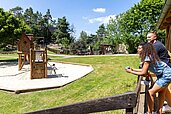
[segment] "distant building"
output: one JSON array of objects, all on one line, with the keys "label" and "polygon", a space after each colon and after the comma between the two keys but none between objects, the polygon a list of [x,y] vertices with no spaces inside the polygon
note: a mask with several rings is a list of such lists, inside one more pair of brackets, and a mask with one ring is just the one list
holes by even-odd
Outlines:
[{"label": "distant building", "polygon": [[114,52],[113,51],[114,45],[105,44],[101,44],[100,46],[100,50],[99,54],[105,55],[106,54],[113,54]]}]

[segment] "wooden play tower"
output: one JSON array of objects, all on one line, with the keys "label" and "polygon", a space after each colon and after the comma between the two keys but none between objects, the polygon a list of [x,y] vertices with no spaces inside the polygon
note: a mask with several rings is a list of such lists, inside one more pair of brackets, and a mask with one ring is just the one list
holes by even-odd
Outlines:
[{"label": "wooden play tower", "polygon": [[22,36],[18,42],[18,58],[19,56],[18,61],[18,68],[20,71],[27,60],[29,63],[30,57],[30,50],[31,48],[34,49],[34,45],[33,41],[34,39],[33,34],[27,34],[23,33]]},{"label": "wooden play tower", "polygon": [[29,64],[30,62],[30,79],[46,78],[47,76],[47,52],[46,48],[37,50],[35,50],[36,44],[35,46],[33,42],[34,40],[33,34],[27,34],[23,33],[21,38],[20,39],[18,43],[18,69],[21,70],[26,62],[26,60]]}]

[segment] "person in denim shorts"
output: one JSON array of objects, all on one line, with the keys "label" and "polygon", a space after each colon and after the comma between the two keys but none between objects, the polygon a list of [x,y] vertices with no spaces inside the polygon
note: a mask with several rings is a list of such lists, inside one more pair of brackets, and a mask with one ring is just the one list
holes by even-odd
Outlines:
[{"label": "person in denim shorts", "polygon": [[158,91],[159,95],[159,107],[157,111],[158,114],[162,114],[162,109],[165,99],[171,107],[171,95],[168,89],[168,86],[171,82],[171,68],[164,62],[160,60],[156,53],[156,51],[152,44],[151,43],[147,43],[142,46],[142,49],[137,49],[142,51],[139,51],[139,55],[142,63],[143,63],[143,65],[142,69],[136,69],[130,68],[125,70],[129,73],[131,73],[136,75],[147,76],[148,72],[148,70],[156,74],[157,78],[157,79],[154,85],[151,89],[148,90],[148,113],[151,114],[153,114],[152,113],[154,109],[154,96]]}]

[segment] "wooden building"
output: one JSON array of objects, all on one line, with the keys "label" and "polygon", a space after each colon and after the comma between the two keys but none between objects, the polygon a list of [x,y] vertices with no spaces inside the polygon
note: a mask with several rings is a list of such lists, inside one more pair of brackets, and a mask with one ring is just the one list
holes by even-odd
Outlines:
[{"label": "wooden building", "polygon": [[22,36],[18,42],[18,56],[19,54],[18,62],[19,70],[21,70],[25,62],[30,60],[30,49],[32,48],[33,50],[34,46],[33,41],[34,39],[33,34],[27,34],[23,33]]},{"label": "wooden building", "polygon": [[100,50],[99,54],[105,55],[106,54],[113,54],[113,51],[112,51],[114,47],[114,45],[105,44],[101,44],[100,46]]},{"label": "wooden building", "polygon": [[161,14],[159,18],[159,20],[157,24],[157,28],[161,30],[166,30],[166,34],[165,43],[166,48],[171,52],[171,0],[165,0],[165,3],[163,8],[161,12]]},{"label": "wooden building", "polygon": [[21,70],[26,61],[29,61],[30,65],[30,71],[31,69],[30,75],[30,79],[46,78],[47,76],[47,52],[46,48],[42,50],[38,49],[39,50],[34,50],[34,42],[33,44],[34,39],[33,34],[27,34],[23,33],[21,38],[18,43],[18,56],[19,54],[18,62],[19,70]]},{"label": "wooden building", "polygon": [[18,52],[26,53],[24,54],[30,53],[30,48],[34,48],[33,41],[34,37],[33,39],[33,34],[27,34],[23,33],[22,36],[18,42]]}]

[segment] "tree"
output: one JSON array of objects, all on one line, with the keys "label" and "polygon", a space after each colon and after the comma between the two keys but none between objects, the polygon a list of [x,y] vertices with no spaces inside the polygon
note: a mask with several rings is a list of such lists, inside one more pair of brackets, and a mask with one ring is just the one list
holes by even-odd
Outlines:
[{"label": "tree", "polygon": [[106,36],[106,29],[104,24],[101,24],[99,27],[99,28],[96,33],[97,33],[97,37],[99,42],[101,42]]},{"label": "tree", "polygon": [[[37,11],[35,14],[33,10],[30,6],[30,8],[26,9],[24,13],[24,17],[25,21],[32,29],[31,33],[34,34],[35,37],[44,37],[44,43],[47,44],[51,42],[52,42],[51,35],[52,37],[52,34],[50,28],[54,30],[54,26],[55,22],[56,21],[52,20],[52,15],[51,17],[50,9],[47,9],[47,13],[46,11],[45,15],[42,15],[42,13]],[[39,39],[36,39],[37,43],[39,43]]]},{"label": "tree", "polygon": [[80,39],[79,40],[83,45],[82,49],[83,48],[85,51],[88,47],[87,44],[88,36],[86,32],[85,31],[81,31],[80,35]]},{"label": "tree", "polygon": [[95,44],[96,44],[97,40],[97,35],[90,34],[88,37],[87,42],[87,43],[89,46],[90,54],[93,55],[95,50],[99,48],[100,47],[97,48]]},{"label": "tree", "polygon": [[48,43],[51,41],[51,34],[49,28],[49,27],[53,27],[52,22],[53,22],[52,17],[50,13],[50,9],[48,9],[46,13],[43,17],[44,17],[43,22],[44,20],[44,32],[45,30],[44,34],[45,38],[45,42]]},{"label": "tree", "polygon": [[33,36],[43,36],[44,31],[43,33],[42,29],[44,25],[44,22],[42,16],[42,14],[41,13],[37,11],[35,14],[33,10],[30,6],[28,9],[26,9],[23,15],[25,21],[28,25],[28,27],[29,25],[32,31],[30,32],[26,31],[27,33],[31,33],[35,35]]},{"label": "tree", "polygon": [[57,21],[56,29],[53,35],[53,38],[57,41],[55,42],[61,44],[65,47],[68,48],[69,45],[74,41],[74,37],[71,36],[72,30],[69,25],[70,25],[68,21],[67,23],[66,17],[61,17],[63,18],[58,18],[58,23]]},{"label": "tree", "polygon": [[148,31],[154,31],[156,26],[157,21],[160,15],[160,13],[164,3],[163,0],[142,0],[140,3],[136,4],[132,7],[126,12],[122,14],[120,14],[120,18],[118,19],[119,27],[121,35],[120,35],[124,42],[128,45],[128,49],[129,53],[136,53],[136,48],[139,42],[142,41],[146,40],[146,35]]},{"label": "tree", "polygon": [[106,36],[106,29],[104,24],[101,24],[99,27],[99,28],[96,33],[97,33],[97,37],[94,38],[97,38],[97,42],[95,43],[94,48],[95,50],[99,50],[100,49],[100,45],[104,43]]},{"label": "tree", "polygon": [[23,17],[22,12],[23,14],[23,9],[20,7],[18,6],[9,10],[12,12],[13,12],[14,16],[14,17],[22,19]]},{"label": "tree", "polygon": [[34,21],[33,17],[34,13],[33,15],[33,10],[30,6],[30,8],[26,9],[24,13],[24,18],[28,25],[32,28],[33,26]]},{"label": "tree", "polygon": [[15,18],[13,14],[10,12],[5,12],[1,7],[0,9],[0,26],[1,24],[0,31],[0,46],[4,46],[3,47],[7,45],[8,44],[12,44],[18,40],[16,39],[19,39],[21,35],[21,33],[27,30],[28,31],[31,29],[24,23],[25,22],[19,19],[20,18]]},{"label": "tree", "polygon": [[114,52],[118,51],[117,50],[117,46],[118,47],[120,46],[118,45],[123,43],[123,39],[122,41],[121,36],[120,32],[121,34],[119,27],[119,21],[118,23],[119,16],[115,16],[117,17],[114,19],[112,18],[110,19],[108,25],[107,23],[106,32],[107,34],[105,40],[106,44],[109,44],[114,46],[113,51]]}]

